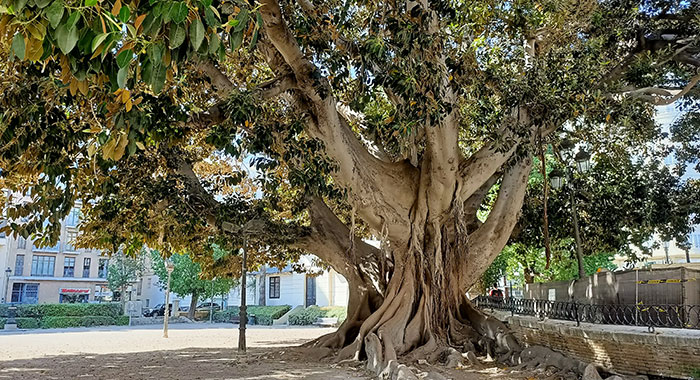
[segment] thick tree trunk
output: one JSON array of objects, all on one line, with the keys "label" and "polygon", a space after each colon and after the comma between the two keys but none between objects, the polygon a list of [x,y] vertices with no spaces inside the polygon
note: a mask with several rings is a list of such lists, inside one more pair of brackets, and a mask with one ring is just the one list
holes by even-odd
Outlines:
[{"label": "thick tree trunk", "polygon": [[195,314],[196,309],[199,296],[199,294],[195,293],[193,295],[192,293],[190,305],[188,312],[188,317],[190,320],[194,320]]},{"label": "thick tree trunk", "polygon": [[[471,217],[464,214],[464,201],[454,189],[451,205],[444,211],[444,199],[433,203],[427,199],[431,192],[425,191],[412,209],[410,225],[411,235],[405,245],[391,246],[385,257],[370,250],[361,254],[367,260],[356,266],[348,259],[359,255],[348,255],[346,245],[332,249],[328,242],[347,242],[347,226],[327,222],[332,218],[319,204],[310,206],[316,239],[326,242],[324,254],[334,261],[330,264],[348,279],[351,292],[347,321],[335,332],[312,343],[339,350],[338,359],[367,360],[367,367],[379,374],[384,371],[392,371],[390,363],[400,357],[413,358],[427,358],[436,361],[444,360],[447,347],[476,347],[490,353],[503,354],[520,348],[498,323],[485,317],[471,307],[465,295],[467,289],[471,287],[504,246],[517,220],[517,212],[522,204],[530,167],[530,160],[526,159],[511,166],[503,176],[499,196],[487,220],[470,235],[467,230],[467,221]],[[386,287],[372,286],[372,280],[384,277],[387,281]],[[317,253],[321,247],[310,245],[306,249]],[[382,296],[371,298],[371,292],[377,292]],[[431,213],[432,207],[438,207],[439,212]],[[422,183],[421,188],[426,189],[427,185]],[[377,272],[377,267],[386,269]]]}]

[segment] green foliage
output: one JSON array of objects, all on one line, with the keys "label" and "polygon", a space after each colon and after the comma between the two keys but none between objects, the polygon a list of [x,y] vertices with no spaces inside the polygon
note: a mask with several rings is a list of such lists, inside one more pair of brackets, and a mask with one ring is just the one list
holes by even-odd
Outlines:
[{"label": "green foliage", "polygon": [[4,329],[5,324],[6,322],[6,318],[0,317],[0,329]]},{"label": "green foliage", "polygon": [[335,306],[320,307],[313,305],[289,315],[289,325],[311,325],[315,323],[318,318],[338,318],[338,323],[342,323],[346,319],[347,313],[347,307]]},{"label": "green foliage", "polygon": [[112,256],[108,270],[108,274],[107,278],[109,288],[114,292],[122,292],[124,288],[136,282],[140,276],[144,269],[144,265],[145,254],[142,252],[134,256],[128,256],[123,253],[118,253]]},{"label": "green foliage", "polygon": [[16,320],[17,328],[22,329],[33,329],[40,328],[41,326],[41,319],[39,318],[23,317],[18,317],[14,319]]},{"label": "green foliage", "polygon": [[256,324],[261,325],[272,325],[273,321],[281,317],[292,308],[288,305],[282,305],[278,306],[248,306],[247,311],[248,315],[255,315]]},{"label": "green foliage", "polygon": [[17,308],[17,322],[18,328],[54,328],[77,327],[85,327],[107,325],[114,325],[119,323],[123,323],[123,317],[121,311],[121,305],[116,303],[106,303],[102,304],[50,304],[28,305],[19,305]]},{"label": "green foliage", "polygon": [[343,306],[328,306],[324,307],[320,307],[323,312],[323,317],[328,318],[338,318],[338,323],[342,323],[346,319],[347,315],[347,308]]},{"label": "green foliage", "polygon": [[[272,306],[247,306],[247,312],[248,316],[255,315],[255,323],[259,325],[272,325],[273,321],[281,317],[291,309],[290,305]],[[216,322],[231,322],[234,317],[238,317],[240,313],[240,308],[237,306],[227,307],[227,310],[216,311],[213,316],[213,320]]]},{"label": "green foliage", "polygon": [[117,320],[113,317],[107,316],[46,316],[41,319],[40,327],[45,329],[52,328],[84,327],[100,326],[115,325]]},{"label": "green foliage", "polygon": [[316,322],[316,320],[324,315],[324,311],[319,307],[314,305],[290,314],[288,321],[290,325],[310,325]]},{"label": "green foliage", "polygon": [[39,318],[48,317],[68,317],[101,316],[115,318],[121,315],[121,305],[117,303],[86,304],[77,303],[75,304],[49,304],[27,305],[19,305],[17,308],[17,316],[22,317],[35,317]]},{"label": "green foliage", "polygon": [[[557,240],[552,243],[552,261],[547,269],[544,248],[526,246],[522,243],[516,243],[506,246],[491,266],[485,273],[491,275],[491,277],[482,276],[482,283],[483,289],[489,289],[494,283],[503,284],[499,281],[505,276],[507,280],[515,286],[521,286],[525,283],[538,282],[563,281],[575,279],[578,275],[578,263],[575,257],[573,239],[566,239],[562,241]],[[590,275],[600,270],[613,270],[617,268],[613,262],[614,255],[609,253],[597,253],[584,256],[584,268],[586,275]]]},{"label": "green foliage", "polygon": [[9,312],[9,305],[5,304],[0,304],[0,317],[7,317]]},{"label": "green foliage", "polygon": [[119,326],[125,326],[129,325],[129,320],[130,322],[129,316],[121,315],[115,318],[115,324]]},{"label": "green foliage", "polygon": [[[218,295],[227,294],[234,287],[238,284],[238,279],[226,278],[207,279],[201,269],[201,265],[193,260],[188,254],[175,254],[169,257],[175,266],[171,275],[170,290],[181,296],[185,296],[190,295],[201,298],[210,298]],[[152,249],[151,254],[151,265],[154,271],[159,278],[161,288],[165,289],[168,276],[165,266],[164,260],[158,251]],[[225,253],[216,246],[215,251],[222,255]]]}]

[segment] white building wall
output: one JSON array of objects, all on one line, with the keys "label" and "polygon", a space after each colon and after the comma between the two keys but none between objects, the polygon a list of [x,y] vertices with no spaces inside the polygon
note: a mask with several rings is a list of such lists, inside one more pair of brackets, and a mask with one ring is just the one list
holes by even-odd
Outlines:
[{"label": "white building wall", "polygon": [[[266,294],[266,305],[289,305],[293,307],[300,305],[304,305],[305,293],[305,274],[282,273],[278,274],[267,275]],[[269,298],[269,287],[270,278],[280,276],[280,298]]]},{"label": "white building wall", "polygon": [[[249,275],[247,280],[246,305],[258,305],[257,286],[257,279],[255,275]],[[227,302],[227,306],[240,306],[241,292],[241,287],[237,286],[229,291]]]},{"label": "white building wall", "polygon": [[[0,302],[6,302],[6,297],[10,298],[11,290],[8,286],[9,284],[9,275],[14,272],[14,262],[10,262],[10,256],[8,253],[8,248],[7,244],[8,240],[4,235],[0,239],[0,265],[2,265],[0,268],[0,277],[1,275],[0,283]],[[10,273],[5,272],[9,267]]]},{"label": "white building wall", "polygon": [[332,269],[331,272],[325,271],[320,275],[316,277],[316,305],[321,306],[328,306],[332,304],[333,281],[332,280]]},{"label": "white building wall", "polygon": [[348,284],[346,280],[343,276],[339,274],[334,272],[333,281],[334,289],[333,298],[331,306],[347,306],[348,302],[349,295],[349,291]]}]

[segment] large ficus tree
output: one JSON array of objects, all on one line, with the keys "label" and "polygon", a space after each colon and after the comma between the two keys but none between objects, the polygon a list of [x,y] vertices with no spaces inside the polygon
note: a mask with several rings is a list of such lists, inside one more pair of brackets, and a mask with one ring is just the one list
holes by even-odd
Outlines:
[{"label": "large ficus tree", "polygon": [[[312,252],[347,278],[351,289],[347,319],[338,330],[315,343],[340,350],[340,357],[367,358],[370,368],[381,371],[392,360],[403,355],[423,356],[441,352],[440,347],[495,340],[501,350],[518,350],[512,339],[506,339],[469,305],[465,294],[507,243],[524,198],[534,146],[555,140],[563,130],[610,156],[634,144],[642,149],[659,137],[652,106],[681,100],[692,113],[698,91],[698,11],[696,3],[680,1],[350,1],[332,0],[192,1],[0,0],[0,60],[3,185],[32,195],[34,202],[14,205],[7,214],[18,221],[9,226],[21,235],[32,233],[48,242],[56,238],[56,226],[76,198],[83,198],[87,245],[136,247],[143,243],[164,250],[216,243],[231,253],[242,244],[254,251],[257,262],[281,261],[304,252]],[[230,163],[238,160],[255,166],[256,196],[247,197],[235,192],[247,172]],[[484,223],[475,218],[477,210],[494,183],[499,183],[498,195]],[[230,255],[203,265],[204,270],[237,271],[238,256]],[[372,231],[383,243],[380,250],[360,240],[361,230]]]}]

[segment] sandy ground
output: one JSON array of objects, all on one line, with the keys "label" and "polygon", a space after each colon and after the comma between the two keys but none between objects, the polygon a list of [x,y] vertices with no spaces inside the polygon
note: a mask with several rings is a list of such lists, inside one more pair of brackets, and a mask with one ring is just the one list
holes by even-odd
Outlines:
[{"label": "sandy ground", "polygon": [[[373,378],[359,365],[355,367],[348,365],[339,366],[330,362],[314,359],[312,354],[295,346],[332,331],[327,328],[268,327],[254,326],[249,329],[247,335],[249,350],[247,355],[237,354],[238,329],[231,325],[188,324],[171,326],[168,340],[162,337],[162,330],[156,326],[94,328],[0,332],[0,379],[150,379],[154,378],[187,379],[298,379],[323,380],[327,379],[364,380]],[[507,374],[504,370],[493,365],[486,364],[477,368],[447,371],[434,368],[423,368],[424,373],[439,371],[448,378],[474,380],[497,379],[529,379],[526,374]]]}]

